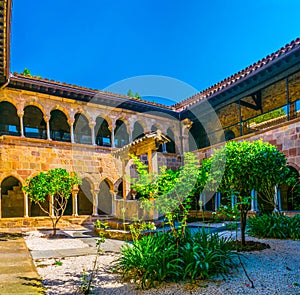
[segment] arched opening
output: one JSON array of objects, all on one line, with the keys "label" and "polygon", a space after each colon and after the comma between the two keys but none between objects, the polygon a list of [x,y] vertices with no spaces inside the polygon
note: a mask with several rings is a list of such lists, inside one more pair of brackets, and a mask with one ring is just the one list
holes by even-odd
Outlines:
[{"label": "arched opening", "polygon": [[20,122],[19,118],[17,114],[17,111],[14,105],[8,102],[4,101],[0,103],[0,135],[11,135],[20,136]]},{"label": "arched opening", "polygon": [[144,129],[140,123],[136,122],[135,121],[134,128],[132,134],[132,139],[134,140],[142,137],[146,134],[144,134]]},{"label": "arched opening", "polygon": [[[300,182],[296,185],[292,184],[292,186],[286,183],[280,186],[280,194],[281,200],[282,210],[300,210]],[[289,173],[289,177],[294,177],[295,179],[299,179],[299,172],[293,167],[289,166],[290,171]]]},{"label": "arched opening", "polygon": [[227,130],[226,132],[225,130],[224,136],[226,141],[227,141],[231,140],[235,138],[235,135],[233,131],[231,130]]},{"label": "arched opening", "polygon": [[102,180],[99,186],[98,201],[98,214],[105,214],[110,215],[112,212],[112,196],[110,186],[107,180]]},{"label": "arched opening", "polygon": [[[159,130],[158,125],[155,125],[155,124],[151,126],[151,132],[154,132],[158,130],[158,128]],[[157,151],[158,152],[162,152],[162,145],[160,145]]]},{"label": "arched opening", "polygon": [[176,153],[175,143],[175,139],[173,131],[169,128],[168,128],[167,133],[167,137],[171,141],[166,143],[166,151],[169,153]]},{"label": "arched opening", "polygon": [[205,148],[203,147],[209,146],[208,138],[206,133],[202,125],[199,121],[195,121],[189,131],[189,150],[192,151],[198,149]]},{"label": "arched opening", "polygon": [[50,136],[52,140],[67,142],[71,142],[70,133],[70,127],[68,123],[67,117],[62,111],[58,110],[54,110],[49,114],[51,114],[50,123],[49,121],[50,127]]},{"label": "arched opening", "polygon": [[111,147],[111,132],[109,129],[109,125],[107,121],[103,118],[101,117],[97,117],[96,122],[95,129],[96,139],[96,143],[98,146],[102,146]]},{"label": "arched opening", "polygon": [[93,212],[93,198],[91,186],[89,181],[85,178],[82,181],[82,185],[80,185],[78,195],[78,214],[81,215],[91,215]]},{"label": "arched opening", "polygon": [[1,186],[1,206],[2,216],[3,218],[20,217],[24,217],[24,195],[22,190],[22,186],[19,180],[12,176],[9,176],[2,181]]},{"label": "arched opening", "polygon": [[91,129],[90,129],[88,120],[85,115],[81,114],[82,113],[78,113],[75,115],[74,130],[74,139],[76,143],[89,144],[93,143],[92,142],[91,135]]},{"label": "arched opening", "polygon": [[46,129],[46,123],[42,112],[38,107],[34,106],[26,106],[24,110],[23,122],[24,128],[24,133],[25,137],[34,138],[46,139],[47,138]]},{"label": "arched opening", "polygon": [[123,182],[122,180],[118,186],[117,191],[117,195],[115,196],[119,199],[123,199]]},{"label": "arched opening", "polygon": [[121,120],[117,120],[116,122],[116,126],[114,131],[115,137],[115,147],[116,147],[120,148],[129,143],[129,136],[127,131],[126,124]]}]

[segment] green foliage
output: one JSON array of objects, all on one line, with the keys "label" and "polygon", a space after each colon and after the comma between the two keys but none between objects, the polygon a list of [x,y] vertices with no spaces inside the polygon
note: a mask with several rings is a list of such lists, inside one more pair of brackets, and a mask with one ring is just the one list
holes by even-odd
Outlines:
[{"label": "green foliage", "polygon": [[279,151],[276,147],[268,143],[259,140],[252,142],[245,141],[241,142],[227,142],[225,146],[221,149],[216,151],[209,160],[211,165],[216,167],[225,165],[225,170],[216,169],[209,174],[208,178],[208,182],[211,188],[216,190],[215,183],[221,172],[223,172],[223,177],[218,189],[220,192],[236,196],[238,201],[238,207],[240,212],[241,230],[241,241],[244,246],[245,242],[245,233],[247,214],[250,208],[250,192],[253,188],[258,192],[268,201],[274,203],[274,186],[282,183],[286,180],[289,170],[286,165],[286,159],[284,154]]},{"label": "green foliage", "polygon": [[[38,205],[42,211],[46,213],[51,219],[53,226],[53,234],[56,235],[56,226],[58,222],[63,214],[66,208],[68,200],[74,187],[82,183],[75,173],[71,175],[64,169],[60,168],[56,168],[48,171],[40,173],[34,177],[26,179],[25,184],[22,188],[24,192],[28,194],[29,199]],[[42,204],[50,199],[49,198],[53,198],[52,209],[49,205],[48,211]]]},{"label": "green foliage", "polygon": [[[148,198],[155,198],[154,206],[159,212],[167,217],[167,222],[170,226],[171,230],[175,237],[180,238],[184,233],[185,228],[187,224],[187,219],[192,200],[191,198],[194,194],[195,186],[198,180],[199,168],[198,161],[193,153],[184,153],[184,165],[177,171],[168,170],[166,167],[161,167],[158,174],[149,173],[146,165],[141,162],[137,157],[132,156],[137,171],[140,176],[136,179],[132,179],[132,188],[134,189],[140,194],[143,208],[151,209],[153,203],[149,202]],[[175,225],[176,221],[179,221],[179,227],[177,230]]]},{"label": "green foliage", "polygon": [[300,215],[295,215],[294,217],[290,217],[280,214],[263,214],[263,215],[251,218],[249,218],[248,223],[248,235],[264,238],[292,239],[299,240],[300,238]]},{"label": "green foliage", "polygon": [[149,230],[155,230],[156,228],[154,223],[152,222],[148,222],[137,220],[134,221],[134,222],[129,225],[129,229],[132,236],[132,240],[135,241],[141,238],[142,231],[143,232]]},{"label": "green foliage", "polygon": [[99,229],[104,229],[104,230],[108,228],[109,227],[107,222],[99,220],[96,220],[96,222],[94,224],[95,227]]},{"label": "green foliage", "polygon": [[122,249],[121,257],[116,262],[117,270],[121,273],[123,278],[128,280],[132,279],[139,284],[140,287],[144,289],[154,286],[163,281],[171,281],[204,279],[216,274],[227,273],[229,269],[235,265],[234,259],[236,255],[232,250],[232,241],[228,239],[219,237],[217,234],[207,234],[204,229],[195,235],[192,235],[186,230],[185,235],[178,245],[176,239],[172,234],[166,232],[160,233],[150,236],[146,236],[139,240],[134,241],[133,246],[125,245]]},{"label": "green foliage", "polygon": [[25,67],[22,73],[23,75],[28,77],[32,77],[31,72],[26,68]]},{"label": "green foliage", "polygon": [[127,96],[132,97],[138,99],[140,99],[141,101],[141,97],[137,91],[134,95],[131,89],[129,89],[127,93]]},{"label": "green foliage", "polygon": [[[88,294],[92,294],[92,289],[93,291],[94,287],[92,284],[96,270],[97,270],[97,265],[98,257],[102,252],[101,246],[105,241],[106,240],[103,233],[99,233],[99,238],[96,242],[97,250],[97,254],[94,261],[93,266],[93,267],[90,273],[85,270],[81,273],[81,284],[79,288],[79,293],[87,295]],[[107,228],[107,223],[103,222],[99,223],[97,223],[100,227],[105,228]]]},{"label": "green foliage", "polygon": [[256,117],[248,121],[250,123],[254,122],[255,123],[260,123],[276,118],[286,115],[286,114],[283,108],[279,108],[269,112]]}]

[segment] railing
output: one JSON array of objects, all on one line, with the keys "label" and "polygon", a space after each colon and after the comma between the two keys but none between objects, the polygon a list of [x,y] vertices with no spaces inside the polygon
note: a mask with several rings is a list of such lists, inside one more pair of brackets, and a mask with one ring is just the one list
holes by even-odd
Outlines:
[{"label": "railing", "polygon": [[7,135],[20,136],[19,126],[7,124],[0,124],[0,135]]},{"label": "railing", "polygon": [[300,98],[291,104],[287,104],[264,113],[257,116],[252,117],[246,120],[241,120],[240,122],[230,125],[226,126],[221,129],[216,130],[210,133],[206,141],[206,146],[210,145],[209,139],[215,143],[222,142],[222,135],[225,141],[233,139],[237,137],[249,134],[263,130],[270,127],[275,126],[281,123],[300,117]]}]

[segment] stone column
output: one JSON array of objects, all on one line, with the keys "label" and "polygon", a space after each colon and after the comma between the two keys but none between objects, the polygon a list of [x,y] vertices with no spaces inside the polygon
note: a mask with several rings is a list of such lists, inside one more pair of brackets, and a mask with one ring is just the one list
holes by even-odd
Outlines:
[{"label": "stone column", "polygon": [[29,213],[27,212],[29,212],[28,207],[28,194],[26,193],[24,193],[24,216],[25,218],[29,217]]},{"label": "stone column", "polygon": [[274,203],[275,207],[274,208],[274,212],[276,212],[280,211],[282,206],[281,207],[280,193],[278,193],[279,189],[278,191],[278,185],[275,185],[274,190]]},{"label": "stone column", "polygon": [[68,122],[70,126],[70,131],[71,143],[72,143],[76,142],[74,140],[74,127],[73,127],[75,119],[74,121],[74,119],[69,121]]},{"label": "stone column", "polygon": [[199,208],[200,206],[199,210],[202,212],[206,210],[205,201],[205,195],[204,193],[200,193],[199,196]]},{"label": "stone column", "polygon": [[182,139],[183,152],[188,152],[189,150],[189,137],[188,135],[184,135],[183,134]]},{"label": "stone column", "polygon": [[92,145],[96,145],[95,136],[95,128],[94,128],[96,124],[95,122],[91,122],[90,124],[89,122],[89,126],[91,130],[91,137]]},{"label": "stone column", "polygon": [[23,120],[24,112],[20,113],[18,113],[19,118],[20,122],[20,133],[21,137],[24,137],[24,127]]},{"label": "stone column", "polygon": [[279,189],[277,185],[277,194],[278,206],[278,210],[281,211],[282,211],[282,207],[281,196],[280,187]]},{"label": "stone column", "polygon": [[158,173],[158,155],[156,151],[153,151],[152,154],[152,160],[151,158],[152,166],[152,172],[154,173]]},{"label": "stone column", "polygon": [[129,136],[129,142],[130,144],[133,140],[133,136],[132,135],[134,128],[132,124],[129,124],[129,126],[127,126],[127,132]]},{"label": "stone column", "polygon": [[115,133],[115,129],[116,125],[115,127],[115,122],[111,124],[112,125],[108,127],[111,132],[111,147],[114,148],[115,148],[115,136],[114,131]]},{"label": "stone column", "polygon": [[190,151],[189,150],[189,131],[191,128],[193,124],[193,122],[189,119],[187,118],[182,121],[181,120],[180,132],[179,136],[181,143],[181,153]]},{"label": "stone column", "polygon": [[251,191],[251,207],[250,211],[254,212],[258,211],[257,197],[257,193],[253,188]]},{"label": "stone column", "polygon": [[221,194],[220,192],[216,192],[215,197],[215,210],[216,212],[219,208],[221,203]]},{"label": "stone column", "polygon": [[166,143],[163,143],[162,146],[162,152],[165,153],[167,152],[166,145]]},{"label": "stone column", "polygon": [[99,190],[94,190],[93,194],[92,192],[93,196],[93,214],[91,215],[95,216],[98,216],[98,196]]},{"label": "stone column", "polygon": [[113,191],[112,194],[112,210],[111,214],[112,216],[116,216],[116,198],[118,191]]},{"label": "stone column", "polygon": [[72,214],[74,217],[78,216],[78,195],[79,189],[77,184],[72,190]]},{"label": "stone column", "polygon": [[44,116],[44,119],[46,123],[46,130],[47,140],[51,140],[50,131],[50,117],[48,116]]}]

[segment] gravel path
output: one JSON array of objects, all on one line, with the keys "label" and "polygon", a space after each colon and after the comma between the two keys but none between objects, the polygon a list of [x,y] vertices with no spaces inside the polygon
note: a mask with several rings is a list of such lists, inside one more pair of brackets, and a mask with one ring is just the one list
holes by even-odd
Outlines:
[{"label": "gravel path", "polygon": [[[119,253],[105,253],[98,258],[97,270],[93,283],[94,287],[94,294],[158,294],[212,294],[217,295],[230,294],[254,294],[258,295],[265,294],[276,294],[280,295],[293,294],[300,294],[300,241],[282,240],[258,240],[270,244],[271,248],[258,252],[245,253],[243,260],[247,270],[255,285],[254,289],[250,288],[249,283],[245,275],[240,268],[225,278],[220,277],[205,281],[200,281],[196,284],[182,283],[165,283],[156,288],[145,291],[137,290],[134,284],[120,282],[120,276],[111,273],[111,268],[114,260],[118,257]],[[70,257],[58,259],[42,259],[34,261],[38,271],[42,278],[48,294],[76,294],[82,281],[82,272],[91,270],[95,257],[93,254],[86,256]],[[31,247],[35,244],[43,243],[42,239],[37,236],[31,235]],[[55,247],[70,247],[64,239],[58,239],[56,243]],[[44,250],[51,246],[44,244]],[[248,238],[249,239],[257,240],[259,239]]]}]

